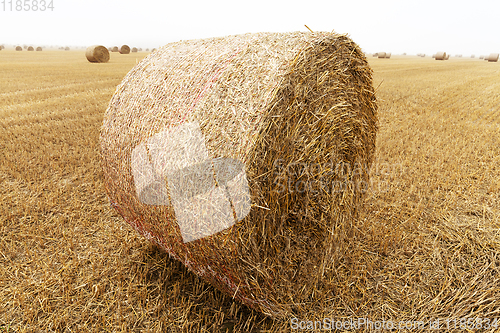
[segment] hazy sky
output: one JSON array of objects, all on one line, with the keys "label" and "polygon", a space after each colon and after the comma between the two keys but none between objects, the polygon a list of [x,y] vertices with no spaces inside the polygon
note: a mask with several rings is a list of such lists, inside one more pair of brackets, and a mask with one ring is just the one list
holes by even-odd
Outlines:
[{"label": "hazy sky", "polygon": [[[317,1],[313,0],[291,1],[256,0],[250,1],[219,1],[87,0],[53,0],[53,11],[15,11],[15,0],[11,11],[7,0],[4,8],[0,0],[0,44],[59,45],[63,46],[100,44],[110,46],[126,44],[132,47],[157,47],[173,41],[254,32],[271,31],[275,32],[306,31],[305,24],[315,31],[333,31],[347,34],[367,52],[387,51],[396,54],[404,52],[411,54],[445,51],[451,54],[476,55],[500,52],[500,0],[463,1],[415,0],[369,0]],[[31,4],[34,0],[22,0]]]}]

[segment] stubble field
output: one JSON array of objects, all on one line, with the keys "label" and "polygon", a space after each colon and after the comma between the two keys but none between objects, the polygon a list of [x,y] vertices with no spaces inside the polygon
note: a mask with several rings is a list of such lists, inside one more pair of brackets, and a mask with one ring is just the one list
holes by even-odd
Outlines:
[{"label": "stubble field", "polygon": [[[146,53],[123,55],[112,53],[108,64],[90,64],[82,52],[69,51],[17,52],[3,49],[0,58],[0,332],[282,332],[291,330],[291,322],[276,321],[246,308],[199,279],[135,232],[110,206],[105,194],[99,154],[99,129],[109,100],[124,76]],[[408,56],[389,59],[368,58],[373,69],[379,107],[379,130],[375,163],[363,213],[351,242],[349,255],[338,265],[331,296],[324,301],[324,311],[313,318],[298,318],[304,321],[323,318],[410,321],[437,319],[457,319],[457,332],[460,319],[468,317],[493,320],[500,316],[500,64],[474,59],[457,58],[442,62]],[[494,326],[483,331],[497,331]]]}]

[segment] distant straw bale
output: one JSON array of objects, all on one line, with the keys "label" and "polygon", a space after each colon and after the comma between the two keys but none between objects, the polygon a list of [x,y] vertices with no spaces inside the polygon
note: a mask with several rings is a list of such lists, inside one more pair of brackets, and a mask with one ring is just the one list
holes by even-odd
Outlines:
[{"label": "distant straw bale", "polygon": [[69,51],[70,49],[68,46],[64,48],[65,51]]},{"label": "distant straw bale", "polygon": [[385,58],[386,57],[386,53],[384,52],[378,52],[378,58]]},{"label": "distant straw bale", "polygon": [[[368,171],[374,157],[377,126],[377,108],[371,70],[360,48],[348,36],[325,32],[263,33],[176,42],[162,47],[134,66],[117,88],[105,114],[100,136],[101,154],[105,186],[110,202],[120,215],[140,233],[166,250],[171,257],[184,263],[187,268],[229,296],[268,315],[281,317],[313,307],[316,296],[333,292],[322,281],[324,274],[340,264],[364,198],[364,185],[369,184]],[[348,171],[356,165],[361,166],[354,172]],[[328,182],[319,189],[322,179]]]},{"label": "distant straw bale", "polygon": [[499,54],[497,53],[491,53],[488,57],[488,59],[487,57],[488,62],[497,62],[499,58]]},{"label": "distant straw bale", "polygon": [[35,49],[31,46],[30,45],[27,49],[27,51],[34,51]]},{"label": "distant straw bale", "polygon": [[89,46],[86,50],[86,57],[89,62],[98,63],[105,63],[109,61],[110,57],[110,56],[109,52],[107,48],[101,45],[92,45],[94,46]]},{"label": "distant straw bale", "polygon": [[21,51],[24,49],[20,46],[18,46],[14,49],[17,51]]},{"label": "distant straw bale", "polygon": [[131,52],[138,52],[138,49],[135,47],[134,46],[131,50]]},{"label": "distant straw bale", "polygon": [[446,60],[447,55],[446,52],[437,52],[435,55],[435,60]]},{"label": "distant straw bale", "polygon": [[385,58],[391,58],[391,53],[386,53]]},{"label": "distant straw bale", "polygon": [[42,47],[40,47],[40,46],[36,48],[36,51],[42,51],[43,50]]},{"label": "distant straw bale", "polygon": [[127,45],[122,45],[119,50],[120,54],[129,54],[130,52],[131,51],[129,46]]},{"label": "distant straw bale", "polygon": [[114,52],[119,52],[119,48],[116,46],[115,46],[111,48],[111,51]]}]

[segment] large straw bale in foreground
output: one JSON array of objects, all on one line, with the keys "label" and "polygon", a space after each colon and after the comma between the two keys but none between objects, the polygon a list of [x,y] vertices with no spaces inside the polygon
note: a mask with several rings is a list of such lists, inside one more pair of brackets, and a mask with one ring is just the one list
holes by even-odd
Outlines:
[{"label": "large straw bale in foreground", "polygon": [[332,33],[263,33],[170,43],[151,54],[133,68],[118,87],[105,114],[100,140],[106,189],[111,203],[129,224],[150,240],[161,246],[174,258],[184,263],[189,269],[227,294],[255,309],[274,316],[285,316],[305,310],[304,302],[314,301],[314,296],[325,292],[323,274],[329,274],[341,257],[361,204],[368,180],[368,170],[373,159],[377,126],[377,109],[372,80],[372,72],[360,48],[346,36]]},{"label": "large straw bale in foreground", "polygon": [[107,48],[101,45],[92,45],[94,46],[89,46],[86,50],[86,57],[89,62],[98,63],[105,63],[109,61],[110,57],[110,56],[109,52]]}]

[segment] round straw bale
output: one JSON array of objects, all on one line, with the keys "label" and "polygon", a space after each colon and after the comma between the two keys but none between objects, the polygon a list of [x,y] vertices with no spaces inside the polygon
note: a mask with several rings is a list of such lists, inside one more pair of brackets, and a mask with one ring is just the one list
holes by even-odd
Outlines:
[{"label": "round straw bale", "polygon": [[479,59],[484,59],[486,57],[484,55],[480,55]]},{"label": "round straw bale", "polygon": [[378,52],[378,58],[385,58],[386,57],[386,53],[384,52]]},{"label": "round straw bale", "polygon": [[42,46],[41,48],[40,46],[36,48],[36,51],[42,51]]},{"label": "round straw bale", "polygon": [[111,51],[114,52],[119,52],[119,48],[117,46],[113,46],[115,47],[112,47]]},{"label": "round straw bale", "polygon": [[122,45],[119,50],[120,54],[129,54],[130,52],[130,47],[127,45]]},{"label": "round straw bale", "polygon": [[70,49],[68,46],[64,48],[65,51],[69,51]]},{"label": "round straw bale", "polygon": [[437,52],[435,55],[435,60],[446,60],[447,55],[446,52]]},{"label": "round straw bale", "polygon": [[138,48],[138,51],[141,52],[144,50],[142,48]]},{"label": "round straw bale", "polygon": [[444,60],[449,60],[450,56],[451,55],[447,54]]},{"label": "round straw bale", "polygon": [[281,316],[304,309],[299,303],[311,303],[327,287],[322,274],[330,274],[344,254],[368,184],[368,170],[373,160],[377,127],[377,109],[371,70],[360,48],[348,36],[325,32],[296,32],[292,33],[260,33],[171,43],[160,48],[133,68],[118,87],[105,114],[100,136],[101,156],[106,190],[112,205],[126,221],[147,238],[162,247],[174,258],[184,263],[186,267],[228,295],[268,315]]},{"label": "round straw bale", "polygon": [[134,46],[131,50],[131,52],[138,52],[138,49],[135,47]]},{"label": "round straw bale", "polygon": [[488,56],[487,60],[490,62],[497,62],[499,58],[499,54],[497,53],[492,53]]},{"label": "round straw bale", "polygon": [[34,51],[34,48],[31,46],[30,45],[27,49],[27,51]]},{"label": "round straw bale", "polygon": [[109,61],[110,57],[109,52],[107,48],[101,45],[92,45],[94,46],[89,46],[86,50],[86,57],[89,62],[98,63],[105,63]]},{"label": "round straw bale", "polygon": [[378,53],[374,53],[373,56],[374,57],[378,57]]},{"label": "round straw bale", "polygon": [[391,53],[386,53],[385,58],[390,58],[391,57]]},{"label": "round straw bale", "polygon": [[145,51],[148,52],[149,52],[149,48],[146,48]]},{"label": "round straw bale", "polygon": [[4,45],[0,45],[0,50],[6,49],[5,48],[5,46]]},{"label": "round straw bale", "polygon": [[17,51],[21,51],[24,49],[20,46],[18,46],[14,49]]}]

